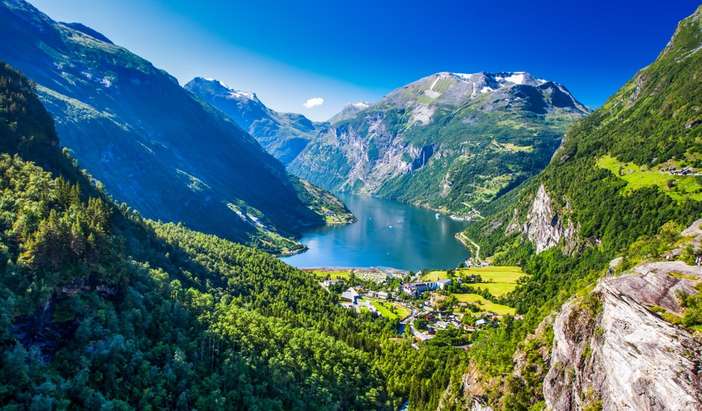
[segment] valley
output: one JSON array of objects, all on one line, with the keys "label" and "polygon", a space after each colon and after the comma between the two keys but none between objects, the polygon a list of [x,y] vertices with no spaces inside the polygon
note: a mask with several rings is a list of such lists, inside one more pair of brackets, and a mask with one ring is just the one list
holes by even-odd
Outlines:
[{"label": "valley", "polygon": [[[153,7],[106,1],[88,11],[112,10],[105,35],[85,25],[48,15],[25,0],[0,0],[0,193],[0,410],[281,410],[534,411],[699,411],[702,401],[702,6],[636,4],[623,11],[607,3],[612,19],[528,3],[529,11],[483,4],[432,7],[432,26],[424,8],[374,9],[373,23],[357,3],[312,8],[304,2],[267,7],[243,2],[204,3],[176,12],[174,2],[154,0]],[[135,47],[174,75],[119,43],[135,45],[132,30],[139,42]],[[403,24],[401,38],[388,35],[397,19]],[[597,41],[581,45],[582,35],[596,35]]]}]

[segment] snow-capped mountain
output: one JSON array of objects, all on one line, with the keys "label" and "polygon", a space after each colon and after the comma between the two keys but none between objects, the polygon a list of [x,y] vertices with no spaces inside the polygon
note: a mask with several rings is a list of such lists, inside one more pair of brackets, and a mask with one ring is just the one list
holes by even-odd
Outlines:
[{"label": "snow-capped mountain", "polygon": [[350,191],[397,199],[440,210],[469,215],[545,167],[560,142],[566,126],[589,111],[561,84],[538,77],[526,72],[470,73],[441,72],[420,79],[393,91],[377,103],[369,106],[351,106],[333,119],[331,127],[313,140],[288,167],[291,172],[332,190]]},{"label": "snow-capped mountain", "polygon": [[587,113],[587,108],[576,100],[572,94],[563,85],[536,77],[527,72],[467,73],[440,72],[409,84],[390,93],[380,104],[385,104],[412,108],[412,120],[424,124],[429,124],[437,106],[458,106],[468,103],[484,101],[488,110],[492,104],[502,107],[501,102],[519,106],[539,114],[545,114],[547,110],[560,109],[577,113]]}]

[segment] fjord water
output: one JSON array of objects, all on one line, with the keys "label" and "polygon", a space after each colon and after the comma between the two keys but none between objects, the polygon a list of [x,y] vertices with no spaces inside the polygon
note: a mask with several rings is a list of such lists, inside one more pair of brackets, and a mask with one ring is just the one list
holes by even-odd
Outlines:
[{"label": "fjord water", "polygon": [[300,241],[310,249],[306,252],[281,259],[287,263],[300,268],[323,267],[389,267],[406,270],[417,270],[425,268],[454,268],[468,257],[468,252],[453,236],[465,227],[465,222],[456,221],[444,215],[438,215],[432,211],[393,201],[350,195],[339,196],[356,217],[358,221],[350,225],[334,227],[326,227],[309,231],[303,235]]}]

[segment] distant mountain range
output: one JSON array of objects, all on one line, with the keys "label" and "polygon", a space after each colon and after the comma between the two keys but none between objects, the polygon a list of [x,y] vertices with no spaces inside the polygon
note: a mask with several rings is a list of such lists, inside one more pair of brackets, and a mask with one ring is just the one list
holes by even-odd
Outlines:
[{"label": "distant mountain range", "polygon": [[464,74],[443,72],[426,77],[394,91],[375,104],[361,102],[350,104],[327,122],[315,123],[300,115],[278,113],[265,106],[252,92],[244,92],[226,86],[214,79],[196,78],[184,86],[203,101],[212,105],[249,132],[272,154],[288,165],[289,172],[329,190],[359,193],[394,199],[470,218],[475,217],[484,206],[543,169],[560,143],[563,133],[569,124],[587,114],[588,110],[561,84],[537,78],[526,72]]},{"label": "distant mountain range", "polygon": [[545,167],[556,149],[567,126],[587,114],[588,110],[561,84],[537,78],[525,72],[467,74],[442,72],[424,78],[393,91],[379,102],[370,106],[358,105],[345,109],[326,130],[322,130],[288,167],[291,172],[327,189],[353,192],[395,199],[464,216],[473,216],[481,208]]},{"label": "distant mountain range", "polygon": [[[284,167],[262,149],[256,141],[219,111],[196,99],[179,85],[175,78],[133,53],[112,43],[107,37],[81,24],[55,22],[23,0],[1,0],[0,5],[0,37],[13,40],[0,43],[0,58],[21,71],[36,83],[39,97],[54,117],[62,143],[71,150],[82,166],[89,170],[117,200],[126,202],[148,218],[182,222],[195,229],[256,245],[269,250],[291,250],[300,246],[289,239],[307,228],[324,224],[325,216],[311,210],[302,198],[309,198],[311,193],[297,191],[306,186],[290,178]],[[305,123],[291,115],[283,119],[304,129]]]},{"label": "distant mountain range", "polygon": [[342,121],[350,119],[356,116],[360,112],[370,107],[372,103],[364,102],[358,102],[356,103],[348,104],[338,113],[329,119],[329,123],[334,124],[338,123]]},{"label": "distant mountain range", "polygon": [[313,122],[301,114],[279,113],[265,106],[258,98],[255,93],[237,90],[228,87],[217,80],[197,77],[183,86],[200,99],[221,111],[242,128],[247,131],[271,154],[285,164],[293,160],[306,146],[311,139],[327,125],[323,123]]}]

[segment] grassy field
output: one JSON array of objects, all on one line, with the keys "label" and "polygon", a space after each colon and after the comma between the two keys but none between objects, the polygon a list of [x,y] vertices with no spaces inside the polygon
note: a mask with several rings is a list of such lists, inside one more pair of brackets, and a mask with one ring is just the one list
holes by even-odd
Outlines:
[{"label": "grassy field", "polygon": [[470,285],[476,288],[487,289],[493,296],[500,297],[507,294],[515,289],[517,285],[513,283],[476,283]]},{"label": "grassy field", "polygon": [[349,270],[318,270],[313,269],[309,270],[302,270],[309,273],[320,279],[330,279],[334,280],[339,279],[349,279],[351,271]]},{"label": "grassy field", "polygon": [[458,300],[460,302],[465,302],[474,304],[481,308],[482,310],[492,312],[499,315],[515,315],[515,309],[511,307],[499,304],[494,303],[477,294],[453,294]]},{"label": "grassy field", "polygon": [[435,270],[424,274],[421,278],[422,281],[439,281],[437,280],[448,278],[448,276],[447,271],[443,270]]},{"label": "grassy field", "polygon": [[[517,266],[488,266],[486,267],[479,267],[460,269],[456,271],[456,275],[480,275],[484,282],[472,284],[471,285],[477,288],[484,288],[497,297],[505,295],[515,289],[517,285],[517,280],[526,274]],[[440,279],[448,278],[448,271],[436,270],[429,272],[422,276],[422,281],[436,281]]]},{"label": "grassy field", "polygon": [[377,299],[372,298],[368,298],[368,299],[381,316],[391,320],[396,319],[402,320],[411,314],[411,312],[409,309],[398,303],[394,303]]},{"label": "grassy field", "polygon": [[687,199],[702,201],[702,184],[699,177],[691,176],[682,176],[672,175],[655,168],[651,169],[640,166],[634,163],[624,163],[611,156],[607,155],[598,159],[597,164],[598,167],[609,171],[626,182],[625,193],[647,187],[657,187],[673,199],[681,202]]},{"label": "grassy field", "polygon": [[478,274],[485,280],[494,282],[509,283],[516,283],[518,279],[526,274],[517,266],[487,266],[485,267],[477,267],[461,269],[459,271],[460,274]]}]

